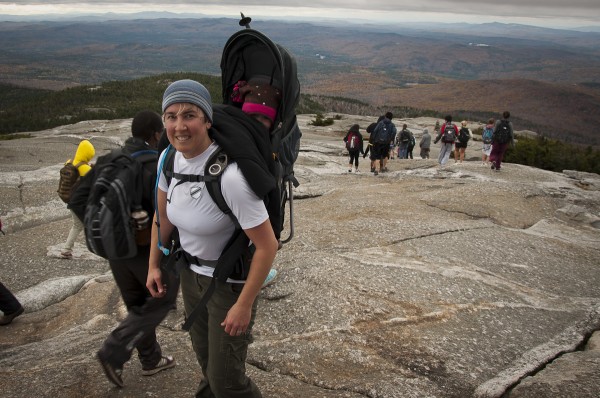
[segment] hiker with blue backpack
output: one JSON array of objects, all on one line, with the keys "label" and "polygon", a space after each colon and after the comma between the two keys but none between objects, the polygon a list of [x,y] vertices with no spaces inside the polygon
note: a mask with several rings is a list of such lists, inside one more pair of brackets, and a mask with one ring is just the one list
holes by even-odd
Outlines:
[{"label": "hiker with blue backpack", "polygon": [[493,170],[500,171],[503,158],[506,151],[509,145],[514,147],[515,143],[514,136],[514,132],[512,122],[509,120],[510,116],[510,111],[503,111],[503,118],[495,123],[492,143],[492,147],[489,158],[491,163],[491,169]]},{"label": "hiker with blue backpack", "polygon": [[[176,365],[172,356],[164,355],[156,335],[156,328],[175,305],[178,291],[178,281],[170,276],[166,282],[170,293],[161,298],[152,298],[146,288],[150,250],[150,224],[154,211],[153,201],[158,157],[157,146],[163,131],[163,123],[159,114],[150,110],[138,112],[132,120],[131,133],[124,146],[98,158],[96,164],[84,178],[73,194],[69,206],[83,221],[88,248],[94,253],[107,259],[115,281],[127,310],[127,315],[108,336],[97,353],[97,358],[107,378],[118,387],[124,387],[123,376],[124,364],[130,359],[135,347],[142,368],[141,375],[150,376]],[[118,196],[117,202],[110,201]]]},{"label": "hiker with blue backpack", "polygon": [[490,118],[484,128],[482,132],[482,166],[488,166],[489,161],[489,157],[491,153],[492,147],[492,142],[495,122],[495,118]]},{"label": "hiker with blue backpack", "polygon": [[456,125],[452,123],[452,116],[448,114],[445,118],[445,124],[441,125],[440,131],[434,141],[436,143],[441,140],[442,142],[438,159],[439,167],[444,168],[449,159],[451,152],[452,154],[453,149],[458,133],[458,129]]},{"label": "hiker with blue backpack", "polygon": [[[162,256],[170,252],[161,244],[170,240],[175,227],[179,233],[180,256],[177,262],[186,316],[192,323],[188,327],[193,347],[202,370],[203,377],[196,393],[197,397],[261,396],[259,389],[245,373],[245,360],[257,309],[257,297],[273,263],[279,245],[262,195],[257,194],[250,185],[257,182],[247,179],[240,169],[243,165],[233,161],[221,170],[218,163],[211,164],[214,155],[222,153],[214,137],[223,133],[226,125],[239,126],[238,136],[243,137],[243,129],[250,129],[267,139],[277,112],[278,90],[263,80],[254,81],[250,79],[237,90],[244,103],[241,111],[227,107],[213,109],[210,93],[202,84],[192,80],[179,80],[168,86],[164,93],[162,106],[166,132],[173,149],[167,148],[160,156],[155,220],[152,231],[152,241],[147,286],[153,297],[162,297],[170,288],[163,285],[165,274],[160,268]],[[238,230],[252,242],[254,249],[249,265],[239,262],[240,268],[225,278],[218,278],[219,262],[227,253],[227,246],[237,244]],[[208,190],[212,186],[209,180],[213,171],[222,173],[218,182],[224,201],[231,213],[225,214]],[[172,152],[172,169],[165,171],[165,159]],[[212,127],[217,124],[216,116],[221,118],[222,132]],[[210,296],[204,301],[205,293],[210,292]],[[251,147],[245,149],[251,157]],[[242,244],[248,247],[248,239]]]},{"label": "hiker with blue backpack", "polygon": [[378,175],[380,171],[383,172],[387,172],[387,162],[389,154],[389,148],[390,144],[395,138],[397,133],[397,129],[392,121],[393,115],[391,112],[387,112],[378,122],[369,140],[374,144],[371,150],[374,163],[374,175]]}]

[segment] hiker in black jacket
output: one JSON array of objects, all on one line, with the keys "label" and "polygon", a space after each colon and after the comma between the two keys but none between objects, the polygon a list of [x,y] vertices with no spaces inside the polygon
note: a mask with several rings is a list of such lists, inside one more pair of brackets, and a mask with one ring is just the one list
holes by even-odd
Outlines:
[{"label": "hiker in black jacket", "polygon": [[[128,311],[128,315],[107,338],[98,352],[97,357],[108,379],[119,387],[123,387],[122,372],[124,364],[131,358],[133,348],[137,349],[143,375],[151,375],[176,365],[172,356],[164,356],[156,336],[156,328],[174,306],[178,290],[178,280],[172,275],[167,275],[165,282],[169,288],[168,294],[161,298],[152,298],[146,288],[150,247],[150,225],[154,212],[153,202],[158,156],[156,149],[163,130],[163,125],[160,115],[150,111],[141,111],[134,117],[131,128],[132,136],[126,140],[123,152],[129,154],[144,153],[135,159],[142,163],[143,170],[142,183],[142,207],[148,216],[146,227],[136,236],[137,246],[137,253],[134,257],[122,260],[109,260],[109,264],[115,280]],[[85,176],[68,206],[83,220],[87,199],[97,170],[102,162],[102,156],[93,169]]]},{"label": "hiker in black jacket", "polygon": [[365,153],[363,147],[363,139],[362,135],[359,130],[359,125],[354,123],[349,130],[343,140],[346,144],[347,149],[349,154],[349,161],[348,172],[352,172],[352,165],[354,164],[355,168],[355,172],[359,172],[358,165],[359,167],[359,156],[361,153],[364,157]]}]

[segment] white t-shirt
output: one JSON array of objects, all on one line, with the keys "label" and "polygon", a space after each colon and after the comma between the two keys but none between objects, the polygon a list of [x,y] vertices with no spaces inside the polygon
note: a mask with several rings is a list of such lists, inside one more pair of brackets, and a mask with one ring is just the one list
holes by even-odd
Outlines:
[{"label": "white t-shirt", "polygon": [[[233,233],[235,226],[231,218],[220,210],[206,189],[204,182],[185,182],[176,186],[178,181],[174,176],[168,187],[165,175],[160,171],[164,150],[158,163],[159,189],[167,194],[167,216],[170,222],[178,228],[181,247],[188,253],[201,259],[210,260],[217,260],[227,242]],[[221,179],[221,188],[225,201],[243,229],[253,228],[263,223],[269,217],[264,203],[251,189],[236,163],[230,163],[223,173]],[[177,152],[174,158],[174,173],[203,175],[206,163],[212,154],[218,149],[218,145],[214,143],[201,154],[191,159],[184,158],[182,154]],[[200,274],[208,276],[212,276],[214,268],[203,266],[191,265],[191,269]]]}]

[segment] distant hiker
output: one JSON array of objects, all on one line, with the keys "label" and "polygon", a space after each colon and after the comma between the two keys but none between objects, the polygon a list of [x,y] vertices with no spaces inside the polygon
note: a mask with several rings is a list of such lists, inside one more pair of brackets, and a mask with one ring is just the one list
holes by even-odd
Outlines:
[{"label": "distant hiker", "polygon": [[514,132],[512,122],[509,121],[510,115],[510,111],[503,111],[503,119],[496,121],[492,141],[492,147],[489,158],[491,162],[491,169],[498,171],[500,170],[502,161],[505,153],[510,144],[513,148],[515,144],[514,137]]},{"label": "distant hiker", "polygon": [[439,166],[443,168],[447,162],[453,149],[454,144],[456,140],[458,133],[458,129],[456,125],[452,123],[452,116],[448,114],[445,118],[445,124],[441,128],[439,133],[433,142],[436,143],[441,140],[442,142],[438,159]]},{"label": "distant hiker", "polygon": [[422,159],[429,159],[431,140],[431,136],[427,128],[424,128],[422,137],[421,138],[419,145],[420,149],[420,155]]},{"label": "distant hiker", "polygon": [[362,135],[359,130],[359,125],[354,123],[350,128],[343,140],[346,144],[347,149],[349,154],[349,161],[348,172],[352,172],[352,165],[354,164],[355,168],[355,172],[359,172],[358,165],[359,167],[359,155],[362,154],[364,155],[363,143],[363,139]]},{"label": "distant hiker", "polygon": [[455,143],[455,150],[454,155],[455,163],[462,163],[464,159],[465,153],[468,143],[468,141],[472,138],[472,134],[471,130],[467,126],[467,121],[462,121]]},{"label": "distant hiker", "polygon": [[[196,180],[185,176],[202,176],[203,180],[213,174],[204,172],[208,162],[222,147],[212,138],[224,132],[212,128],[216,123],[210,93],[202,84],[192,80],[179,80],[168,86],[164,93],[162,107],[167,135],[176,152],[164,151],[160,158],[161,165],[166,155],[174,152],[172,178],[168,179],[162,167],[157,180],[157,210],[153,224],[152,239],[147,286],[153,297],[161,297],[170,291],[165,287],[160,265],[163,252],[158,246],[159,242],[168,242],[174,227],[178,230],[182,256],[180,260],[181,287],[187,319],[193,319],[189,331],[195,353],[203,374],[196,396],[235,397],[261,397],[259,389],[245,373],[245,360],[257,309],[257,297],[273,263],[278,248],[278,244],[263,197],[250,188],[267,173],[252,174],[252,180],[241,174],[242,163],[230,162],[224,170],[219,184],[225,204],[229,207],[231,214],[225,214],[209,193],[209,181]],[[262,81],[255,83],[248,79],[249,92],[244,94],[243,112],[231,106],[220,108],[222,117],[228,115],[232,119],[218,121],[226,125],[242,125],[268,140],[269,131],[277,114],[278,90]],[[243,266],[242,273],[234,274],[222,281],[214,275],[219,269],[219,259],[226,254],[225,248],[234,236],[247,236],[255,248],[249,268]],[[263,125],[243,113],[260,113]],[[209,300],[203,304],[202,300],[206,291],[212,292]],[[236,225],[242,228],[242,235],[238,235]],[[244,148],[250,156],[252,148]],[[242,250],[248,247],[246,240]]]},{"label": "distant hiker", "polygon": [[[94,146],[87,140],[82,140],[79,144],[74,157],[66,162],[61,172],[58,194],[68,204],[71,198],[72,193],[80,182],[81,178],[87,174],[91,169],[92,165],[90,163],[95,154]],[[72,211],[70,211],[72,222],[71,228],[64,246],[60,254],[60,258],[67,259],[71,259],[73,246],[77,238],[83,230],[83,224],[77,215]]]},{"label": "distant hiker", "polygon": [[491,152],[495,120],[494,118],[490,118],[487,123],[482,132],[482,165],[487,166],[489,161],[489,157]]},{"label": "distant hiker", "polygon": [[416,144],[416,140],[413,133],[410,131],[409,130],[410,138],[407,150],[407,158],[413,159],[413,150]]},{"label": "distant hiker", "polygon": [[[141,190],[141,213],[145,218],[135,219],[135,214],[130,214],[132,222],[136,223],[136,253],[133,257],[115,260],[108,259],[109,265],[128,312],[126,317],[108,336],[97,353],[97,357],[108,379],[119,388],[124,386],[122,376],[123,366],[131,357],[134,348],[137,349],[139,360],[142,366],[142,375],[149,376],[176,365],[173,357],[164,355],[157,340],[156,329],[176,303],[179,282],[171,274],[166,282],[168,292],[160,298],[152,298],[146,288],[150,250],[149,234],[154,210],[153,204],[158,156],[156,148],[163,131],[163,125],[160,115],[151,111],[141,111],[134,116],[131,126],[131,137],[126,139],[124,149],[114,151],[99,158],[96,164],[74,193],[70,206],[82,219],[86,213],[93,188],[97,186],[99,177],[103,175],[103,169],[118,156],[129,155],[141,164],[137,176]],[[110,231],[118,237],[120,231]]]},{"label": "distant hiker", "polygon": [[410,144],[411,138],[411,131],[407,128],[407,124],[403,124],[402,130],[398,134],[397,142],[398,146],[398,159],[406,159],[407,157],[408,148]]},{"label": "distant hiker", "polygon": [[392,160],[395,159],[395,149],[397,145],[396,144],[396,140],[394,136],[394,139],[391,140],[388,153],[387,158]]},{"label": "distant hiker", "polygon": [[19,301],[7,287],[0,282],[0,309],[3,314],[0,318],[0,326],[4,326],[10,324],[15,318],[19,316],[24,312],[24,308]]},{"label": "distant hiker", "polygon": [[375,146],[373,141],[374,135],[374,131],[378,123],[384,118],[384,114],[378,118],[377,122],[372,123],[367,127],[366,132],[369,133],[369,137],[367,145],[367,148],[363,154],[363,158],[369,155],[370,163],[370,172],[373,173],[375,172],[375,163],[376,161],[374,157],[375,152],[374,151]]},{"label": "distant hiker", "polygon": [[397,131],[395,126],[392,122],[393,115],[391,112],[387,112],[375,128],[372,135],[373,147],[372,151],[375,162],[374,169],[375,167],[374,174],[378,176],[379,171],[383,172],[387,171],[387,161],[389,154],[389,145],[396,135]]},{"label": "distant hiker", "polygon": [[439,134],[440,126],[440,122],[438,121],[436,121],[436,123],[434,127],[434,133],[437,137],[438,132]]}]

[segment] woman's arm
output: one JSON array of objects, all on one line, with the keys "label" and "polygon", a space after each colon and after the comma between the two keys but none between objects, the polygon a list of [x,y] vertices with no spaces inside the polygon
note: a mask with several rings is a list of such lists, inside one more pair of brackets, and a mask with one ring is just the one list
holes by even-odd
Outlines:
[{"label": "woman's arm", "polygon": [[166,290],[162,282],[162,276],[160,267],[160,263],[163,255],[162,251],[158,247],[158,222],[160,226],[160,231],[161,243],[168,242],[174,227],[166,216],[167,192],[158,189],[157,196],[157,201],[158,215],[161,219],[157,219],[157,214],[154,215],[152,229],[151,244],[150,251],[149,266],[146,286],[153,297],[162,297],[166,294]]},{"label": "woman's arm", "polygon": [[255,246],[255,251],[252,259],[248,277],[237,301],[230,309],[225,319],[221,325],[225,328],[225,332],[233,336],[245,333],[250,322],[252,309],[253,304],[260,291],[261,287],[271,268],[278,248],[278,244],[269,220],[268,219],[256,227],[243,230]]}]

